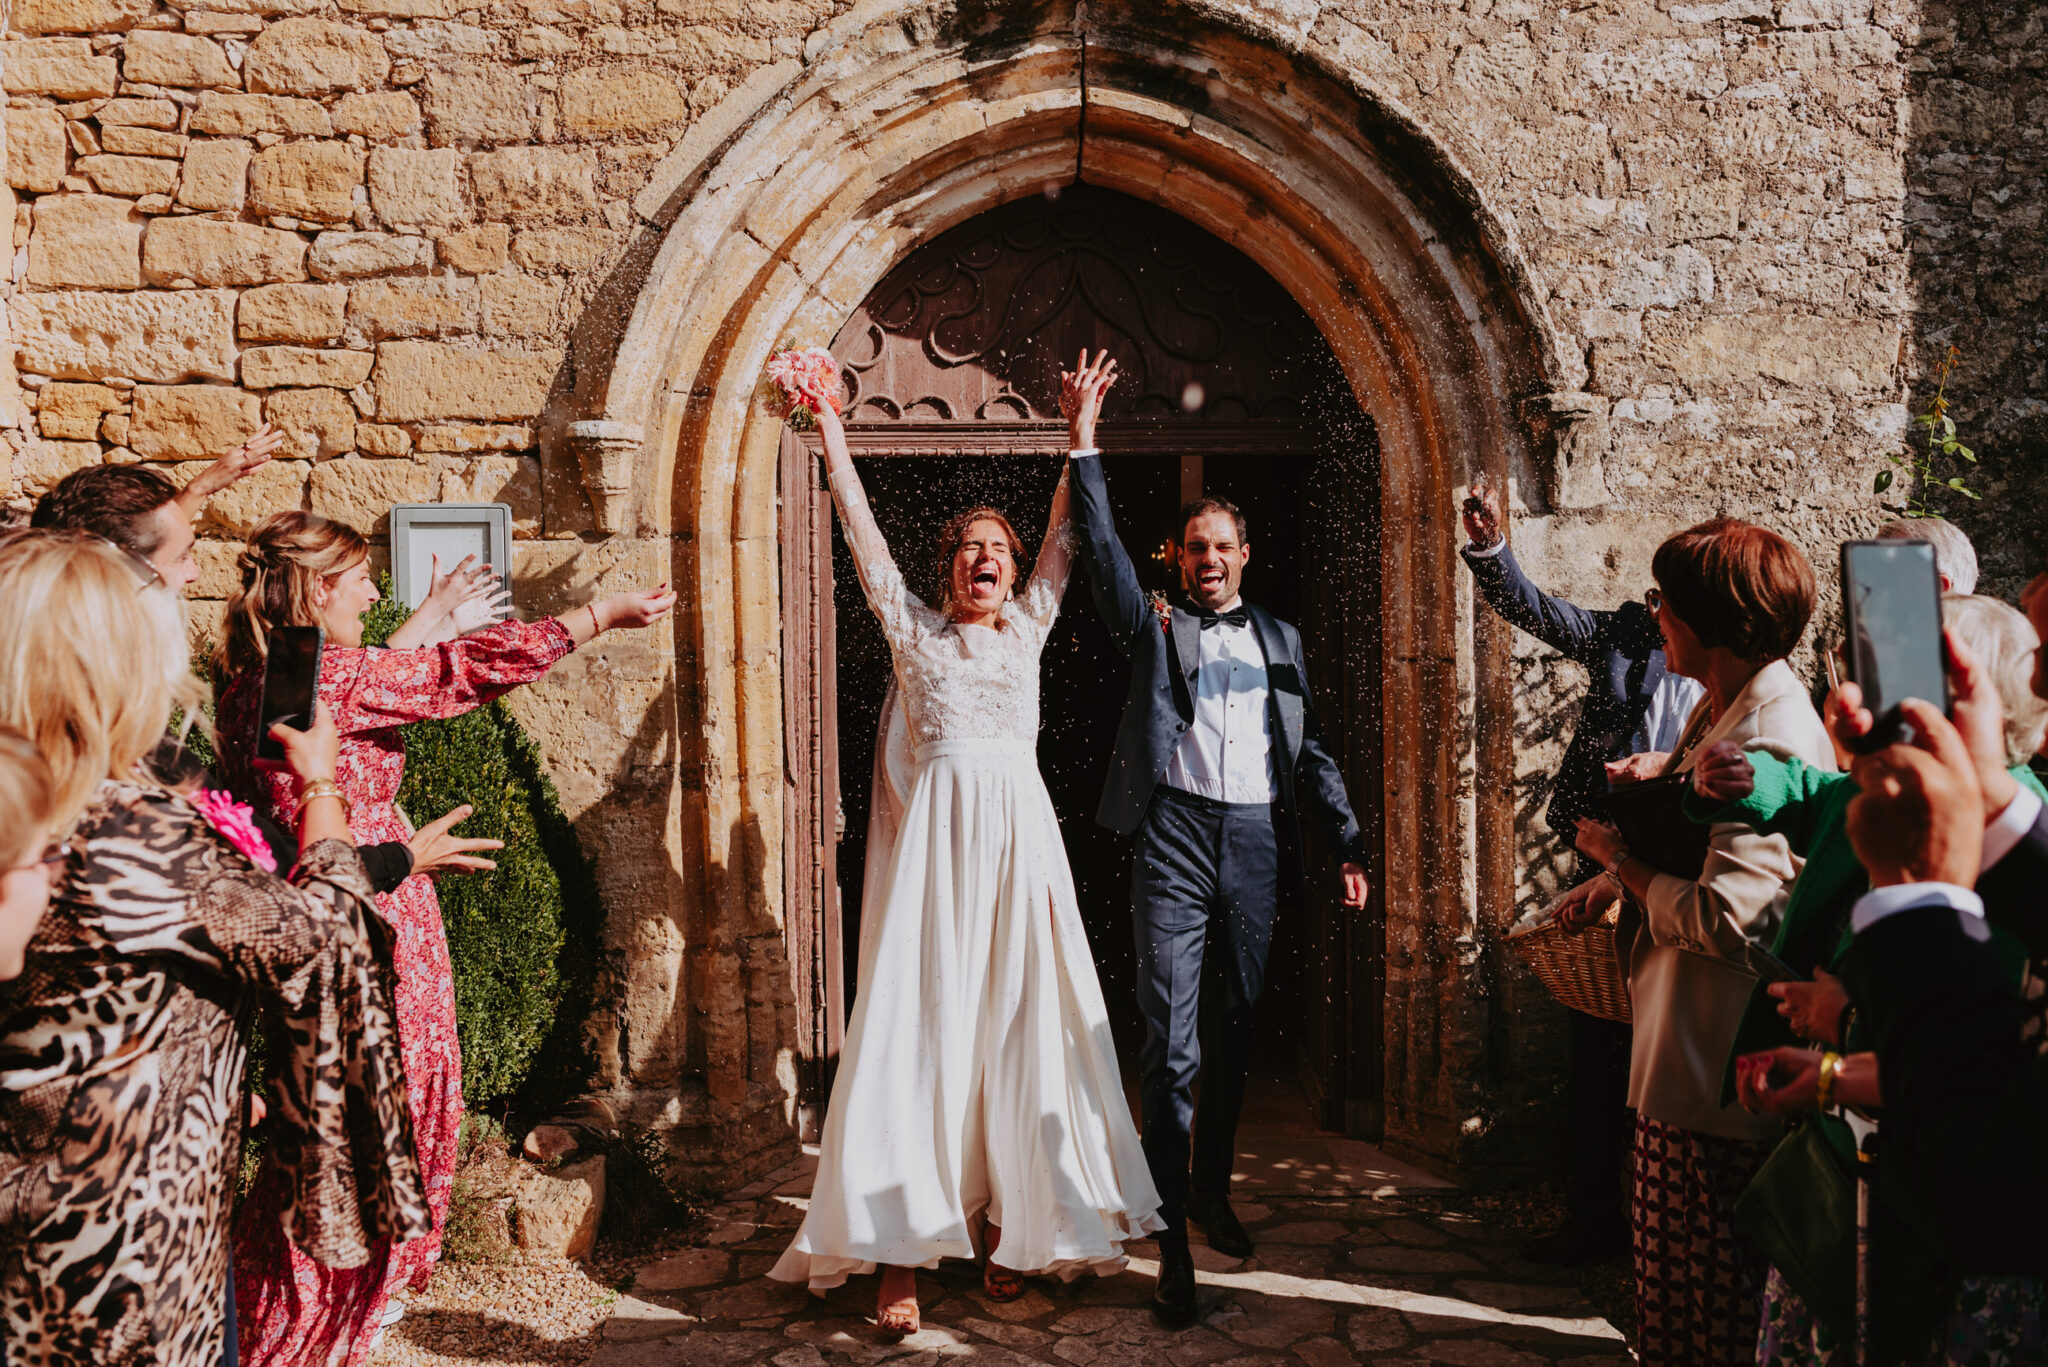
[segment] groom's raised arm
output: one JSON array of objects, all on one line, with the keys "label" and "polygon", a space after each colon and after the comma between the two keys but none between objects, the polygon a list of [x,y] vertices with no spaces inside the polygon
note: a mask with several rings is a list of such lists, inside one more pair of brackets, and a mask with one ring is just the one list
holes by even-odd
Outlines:
[{"label": "groom's raised arm", "polygon": [[1130,558],[1116,533],[1099,451],[1072,454],[1070,487],[1080,555],[1096,607],[1120,650],[1127,655],[1152,614]]}]

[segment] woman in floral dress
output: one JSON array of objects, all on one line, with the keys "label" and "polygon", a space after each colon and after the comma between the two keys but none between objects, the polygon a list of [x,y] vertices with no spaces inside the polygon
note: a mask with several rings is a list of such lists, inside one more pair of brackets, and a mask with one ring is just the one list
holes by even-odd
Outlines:
[{"label": "woman in floral dress", "polygon": [[[398,727],[415,721],[461,715],[545,674],[554,664],[607,628],[648,626],[668,614],[675,596],[667,587],[620,594],[535,623],[507,621],[434,645],[405,649],[363,648],[361,616],[378,598],[362,534],[341,523],[297,511],[273,515],[256,528],[240,558],[241,585],[229,600],[223,642],[216,659],[222,759],[234,787],[274,811],[290,811],[289,797],[268,774],[251,769],[267,632],[277,625],[319,625],[327,634],[318,690],[342,733],[339,782],[350,804],[350,828],[360,844],[407,839],[411,828],[393,802],[403,779],[405,753]],[[234,1270],[243,1367],[364,1362],[381,1327],[397,1316],[393,1291],[422,1288],[439,1255],[464,1113],[452,970],[434,886],[424,877],[411,877],[376,904],[394,932],[395,999],[421,1168],[434,1218],[432,1234],[380,1252],[366,1268],[344,1271],[319,1266],[287,1246],[279,1220],[282,1189],[267,1160],[237,1219]]]}]

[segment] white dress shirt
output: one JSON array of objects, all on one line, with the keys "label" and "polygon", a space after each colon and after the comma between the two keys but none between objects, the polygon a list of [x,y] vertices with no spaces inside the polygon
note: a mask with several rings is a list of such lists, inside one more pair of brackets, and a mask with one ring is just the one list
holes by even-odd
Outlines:
[{"label": "white dress shirt", "polygon": [[1265,653],[1252,626],[1217,623],[1200,630],[1200,657],[1194,684],[1194,718],[1170,759],[1163,780],[1167,786],[1222,802],[1265,804],[1278,798],[1268,725],[1269,683]]}]

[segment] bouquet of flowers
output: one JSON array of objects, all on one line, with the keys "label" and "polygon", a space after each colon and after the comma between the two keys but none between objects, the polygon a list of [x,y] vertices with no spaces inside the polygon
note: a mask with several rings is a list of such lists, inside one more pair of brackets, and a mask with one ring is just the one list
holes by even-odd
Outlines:
[{"label": "bouquet of flowers", "polygon": [[792,347],[777,352],[768,362],[767,373],[775,388],[774,411],[800,430],[807,429],[813,420],[811,404],[799,391],[804,388],[814,389],[826,395],[835,412],[839,411],[841,387],[838,363],[830,352],[821,347]]}]

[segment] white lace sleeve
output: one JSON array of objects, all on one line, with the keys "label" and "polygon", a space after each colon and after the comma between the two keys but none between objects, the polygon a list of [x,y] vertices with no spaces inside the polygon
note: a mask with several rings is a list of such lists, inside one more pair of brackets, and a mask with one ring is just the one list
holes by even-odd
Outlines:
[{"label": "white lace sleeve", "polygon": [[906,647],[921,635],[922,604],[909,590],[889,551],[852,464],[835,468],[828,464],[828,477],[843,529],[869,605],[875,613],[892,648]]},{"label": "white lace sleeve", "polygon": [[1049,632],[1058,611],[1072,567],[1077,544],[1072,527],[1068,471],[1064,469],[1054,493],[1047,530],[1031,576],[1020,596],[1018,606],[1042,634]]}]

